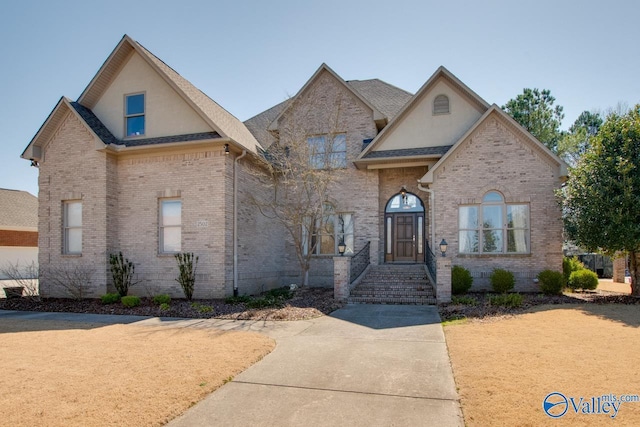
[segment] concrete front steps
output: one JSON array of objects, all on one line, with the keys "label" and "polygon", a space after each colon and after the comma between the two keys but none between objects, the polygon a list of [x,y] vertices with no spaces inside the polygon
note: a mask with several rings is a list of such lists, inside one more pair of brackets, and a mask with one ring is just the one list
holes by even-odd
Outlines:
[{"label": "concrete front steps", "polygon": [[436,296],[432,285],[427,277],[424,264],[385,264],[384,265],[372,266],[359,284],[352,290],[348,299],[348,303],[377,304],[396,304],[419,305],[429,305],[436,304]]}]

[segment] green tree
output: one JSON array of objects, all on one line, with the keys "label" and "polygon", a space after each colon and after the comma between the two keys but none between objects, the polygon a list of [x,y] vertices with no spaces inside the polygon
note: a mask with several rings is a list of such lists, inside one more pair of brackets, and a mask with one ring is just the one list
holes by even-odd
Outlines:
[{"label": "green tree", "polygon": [[603,122],[602,116],[595,112],[583,111],[569,129],[569,132],[564,134],[558,143],[558,155],[571,166],[575,166],[580,158],[588,149],[591,143],[591,139],[597,134]]},{"label": "green tree", "polygon": [[520,94],[514,99],[509,100],[502,108],[541,142],[554,152],[556,152],[558,143],[562,136],[560,129],[562,119],[564,118],[563,107],[559,105],[554,106],[555,99],[547,89],[542,90],[525,88],[522,94]]},{"label": "green tree", "polygon": [[572,170],[565,188],[561,191],[565,229],[569,238],[588,250],[599,250],[610,255],[618,251],[628,252],[632,279],[632,294],[640,297],[640,104],[636,106],[624,115],[613,114],[609,115],[597,134],[592,140],[592,145]]}]

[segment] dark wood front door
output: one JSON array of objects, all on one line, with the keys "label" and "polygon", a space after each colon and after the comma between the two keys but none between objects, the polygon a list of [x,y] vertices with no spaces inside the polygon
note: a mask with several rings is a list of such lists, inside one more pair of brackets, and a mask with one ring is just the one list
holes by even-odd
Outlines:
[{"label": "dark wood front door", "polygon": [[396,214],[394,217],[395,226],[394,241],[394,261],[405,261],[416,262],[416,214]]}]

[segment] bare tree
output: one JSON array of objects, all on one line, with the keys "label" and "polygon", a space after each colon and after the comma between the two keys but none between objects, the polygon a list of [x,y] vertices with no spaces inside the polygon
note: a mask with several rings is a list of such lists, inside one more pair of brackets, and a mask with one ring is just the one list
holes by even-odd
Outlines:
[{"label": "bare tree", "polygon": [[84,264],[66,264],[62,265],[50,265],[40,271],[41,281],[56,290],[61,290],[68,294],[75,299],[81,299],[85,297],[87,290],[91,288],[92,279],[96,271],[94,265]]},{"label": "bare tree", "polygon": [[327,235],[332,227],[331,220],[327,207],[336,203],[329,197],[335,184],[344,174],[347,163],[348,152],[345,132],[339,132],[347,127],[342,122],[341,114],[342,96],[338,90],[315,102],[300,101],[296,98],[289,101],[288,109],[292,112],[279,125],[275,141],[262,154],[260,171],[254,172],[267,190],[262,197],[258,194],[250,194],[250,201],[264,216],[273,220],[282,225],[288,233],[294,245],[303,280],[303,286],[308,285],[311,259],[320,243],[320,235]]},{"label": "bare tree", "polygon": [[32,261],[31,264],[26,264],[23,268],[18,261],[14,264],[10,262],[5,264],[0,270],[0,272],[17,286],[23,288],[23,294],[26,296],[39,296],[38,286],[39,288],[39,268],[37,264]]}]

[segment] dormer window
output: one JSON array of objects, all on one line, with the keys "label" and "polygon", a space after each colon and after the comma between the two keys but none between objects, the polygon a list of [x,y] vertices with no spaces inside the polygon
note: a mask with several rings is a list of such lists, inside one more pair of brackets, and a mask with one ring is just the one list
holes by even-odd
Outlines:
[{"label": "dormer window", "polygon": [[439,95],[434,99],[433,110],[433,114],[436,115],[442,114],[446,114],[450,113],[449,98],[445,95]]},{"label": "dormer window", "polygon": [[126,95],[125,100],[125,114],[126,136],[131,137],[141,136],[145,134],[145,96],[142,92],[141,94]]}]

